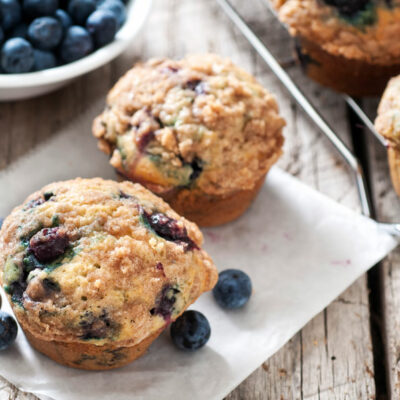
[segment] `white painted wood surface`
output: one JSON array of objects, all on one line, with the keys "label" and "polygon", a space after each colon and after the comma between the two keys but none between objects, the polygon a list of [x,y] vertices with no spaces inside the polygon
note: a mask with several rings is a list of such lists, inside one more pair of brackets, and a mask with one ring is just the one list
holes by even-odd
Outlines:
[{"label": "white painted wood surface", "polygon": [[[23,102],[0,104],[0,123],[2,130],[0,137],[0,168],[4,168],[15,159],[54,133],[62,126],[88,107],[94,99],[102,98],[117,78],[137,60],[160,56],[179,57],[187,53],[216,52],[230,57],[238,64],[255,74],[263,84],[277,95],[282,113],[287,120],[285,152],[279,165],[308,184],[353,209],[360,208],[351,176],[325,140],[291,100],[272,74],[218,8],[214,0],[155,0],[151,16],[140,37],[124,55],[114,62],[75,82],[66,88],[44,97]],[[317,316],[283,348],[256,371],[228,396],[228,400],[249,399],[375,399],[374,372],[366,278],[362,277],[325,310]],[[261,0],[248,0],[247,2],[237,1],[238,6],[257,32],[270,44],[321,110],[340,132],[344,140],[348,141],[349,135],[344,104],[338,96],[320,88],[306,79],[292,64],[291,42],[282,31],[278,23],[269,16]],[[36,397],[20,392],[0,377],[0,399],[33,399]]]}]

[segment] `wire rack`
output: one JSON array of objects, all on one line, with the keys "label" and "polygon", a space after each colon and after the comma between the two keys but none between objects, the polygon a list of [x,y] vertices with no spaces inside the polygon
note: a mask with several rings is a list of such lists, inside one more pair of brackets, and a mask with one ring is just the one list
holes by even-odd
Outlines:
[{"label": "wire rack", "polygon": [[[368,194],[366,182],[363,169],[358,159],[339,137],[334,130],[320,114],[307,97],[294,82],[268,48],[253,31],[234,7],[229,0],[216,0],[219,5],[222,9],[260,56],[298,104],[326,137],[340,155],[349,168],[354,177],[361,206],[362,213],[366,216],[371,217],[371,202]],[[387,146],[386,140],[375,130],[374,125],[355,100],[347,95],[342,95],[348,105],[356,114],[363,123],[379,142],[383,146]],[[380,228],[391,234],[400,242],[400,223],[384,223],[376,221]],[[269,10],[275,15],[275,13],[266,1]]]}]

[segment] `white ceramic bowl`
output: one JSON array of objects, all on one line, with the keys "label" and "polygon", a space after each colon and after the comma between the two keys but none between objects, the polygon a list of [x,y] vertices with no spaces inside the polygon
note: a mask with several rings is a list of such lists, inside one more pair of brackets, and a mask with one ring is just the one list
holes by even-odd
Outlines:
[{"label": "white ceramic bowl", "polygon": [[127,9],[127,19],[124,25],[118,32],[114,41],[106,46],[79,60],[62,66],[42,71],[20,74],[0,74],[0,101],[6,101],[24,99],[33,97],[47,93],[57,89],[65,85],[74,79],[107,63],[119,55],[130,45],[144,23],[149,13],[151,6],[151,0],[131,0],[131,4]]}]

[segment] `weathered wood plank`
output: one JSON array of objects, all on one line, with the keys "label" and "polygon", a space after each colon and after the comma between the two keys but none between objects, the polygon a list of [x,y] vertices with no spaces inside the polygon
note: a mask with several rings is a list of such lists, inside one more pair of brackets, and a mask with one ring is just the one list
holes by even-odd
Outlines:
[{"label": "weathered wood plank", "polygon": [[[390,398],[395,399],[400,398],[400,315],[399,311],[400,307],[400,248],[390,254],[382,264],[380,269],[382,284],[381,290],[383,301],[383,314],[380,316],[385,337],[385,346],[388,368],[389,394]],[[386,150],[377,143],[375,139],[369,136],[368,141],[368,147],[375,204],[377,216],[381,221],[390,222],[400,222],[400,202],[393,189],[390,181]],[[378,100],[370,100],[365,102],[365,109],[372,119],[375,118]]]},{"label": "weathered wood plank", "polygon": [[[322,313],[315,317],[290,343],[263,365],[267,371],[263,379],[265,390],[263,395],[254,395],[254,388],[247,380],[229,399],[244,398],[281,399],[338,399],[373,398],[375,391],[373,375],[373,362],[369,324],[368,295],[364,276]],[[350,207],[358,209],[358,202],[352,179],[330,147],[297,107],[287,100],[287,96],[258,59],[257,65],[265,74],[256,73],[259,78],[278,95],[283,113],[288,120],[289,125],[286,131],[286,152],[279,165],[317,189]],[[348,128],[343,103],[339,97],[308,82],[297,70],[292,70],[292,74],[318,107],[337,130],[345,141],[349,142]],[[264,38],[267,43],[273,46],[274,41],[278,47],[280,59],[287,61],[290,57],[289,45],[287,41],[283,41],[281,32],[274,21],[264,21],[261,13],[253,12],[248,8],[243,11],[247,14],[246,19],[251,21],[253,29]],[[261,368],[255,374],[260,385],[262,375]]]},{"label": "weathered wood plank", "polygon": [[[48,96],[25,102],[0,105],[0,122],[8,135],[0,135],[0,169],[50,135],[89,106],[92,101],[103,96],[114,81],[136,60],[156,56],[180,57],[186,53],[213,51],[230,57],[237,63],[256,75],[262,83],[276,94],[280,101],[281,110],[287,121],[285,153],[279,165],[310,185],[354,209],[358,209],[358,201],[351,177],[326,142],[288,97],[271,73],[220,11],[213,0],[155,0],[152,16],[141,36],[124,55],[115,62],[83,78],[66,88]],[[282,349],[255,372],[230,395],[228,399],[333,399],[358,398],[367,399],[374,394],[373,368],[369,324],[368,299],[365,278],[361,278],[327,309],[313,320]],[[262,0],[252,0],[252,2],[238,2],[246,16],[263,36],[273,44],[282,60],[292,60],[290,41],[282,33],[277,22],[267,15]],[[306,80],[297,70],[290,70],[306,89],[315,103],[340,130],[344,139],[348,141],[348,132],[343,105],[338,97],[320,89]],[[0,380],[0,399],[31,399]]]}]

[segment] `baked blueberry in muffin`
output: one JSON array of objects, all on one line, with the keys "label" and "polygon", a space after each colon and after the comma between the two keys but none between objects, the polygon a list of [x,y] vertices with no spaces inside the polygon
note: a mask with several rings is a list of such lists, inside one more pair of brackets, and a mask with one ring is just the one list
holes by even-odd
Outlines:
[{"label": "baked blueberry in muffin", "polygon": [[376,20],[376,9],[373,4],[374,3],[370,0],[322,0],[326,4],[332,6],[336,9],[340,17],[344,19],[349,23],[355,25],[366,25],[373,24]]},{"label": "baked blueberry in muffin", "polygon": [[141,186],[128,182],[120,183],[99,179],[83,179],[54,183],[33,194],[6,219],[0,232],[0,279],[13,307],[14,312],[30,342],[35,348],[60,363],[74,367],[88,369],[107,369],[122,366],[143,354],[154,339],[192,303],[205,291],[212,289],[217,279],[217,272],[209,256],[201,249],[202,235],[196,226],[178,215],[164,202]]},{"label": "baked blueberry in muffin", "polygon": [[99,147],[111,157],[110,162],[123,177],[142,184],[168,201],[176,211],[201,225],[216,225],[230,221],[243,213],[256,195],[268,171],[280,156],[283,142],[282,131],[285,122],[279,115],[276,101],[254,78],[228,60],[215,55],[192,55],[178,61],[163,59],[155,59],[138,64],[124,75],[109,93],[105,110],[93,123],[93,133],[99,140]]},{"label": "baked blueberry in muffin", "polygon": [[318,82],[335,90],[357,96],[376,95],[382,92],[389,78],[400,72],[400,43],[398,39],[400,35],[400,0],[271,0],[272,4],[277,8],[280,19],[287,24],[292,35],[296,37],[301,61],[308,75]]}]

